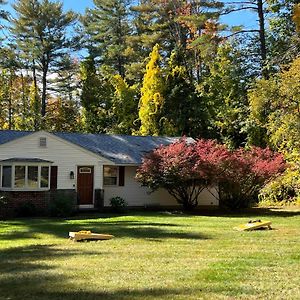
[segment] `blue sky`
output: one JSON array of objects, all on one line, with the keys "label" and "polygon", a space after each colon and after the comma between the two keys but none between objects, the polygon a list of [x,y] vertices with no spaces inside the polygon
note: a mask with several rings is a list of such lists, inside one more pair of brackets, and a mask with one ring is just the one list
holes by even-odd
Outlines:
[{"label": "blue sky", "polygon": [[63,0],[64,5],[65,9],[71,9],[77,12],[84,12],[87,7],[92,7],[93,5],[93,0]]},{"label": "blue sky", "polygon": [[[72,10],[76,12],[83,13],[87,7],[92,7],[93,5],[93,0],[64,0],[62,1],[65,9],[68,10],[72,9]],[[7,0],[7,6],[9,11],[11,11],[11,4],[12,4],[16,1],[12,0]]]}]

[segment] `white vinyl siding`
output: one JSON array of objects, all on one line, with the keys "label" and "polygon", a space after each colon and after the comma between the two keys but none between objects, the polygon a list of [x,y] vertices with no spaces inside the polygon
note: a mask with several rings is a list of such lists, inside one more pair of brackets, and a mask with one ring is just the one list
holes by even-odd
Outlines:
[{"label": "white vinyl siding", "polygon": [[[109,207],[110,203],[110,199],[113,197],[119,196],[125,199],[129,206],[174,206],[178,205],[177,201],[165,190],[161,189],[155,192],[151,193],[149,189],[145,187],[141,187],[141,184],[135,180],[135,176],[137,167],[125,167],[125,186],[104,186],[104,205]],[[205,190],[199,195],[199,205],[218,205],[218,201],[209,191]],[[211,190],[216,194],[215,189]]]},{"label": "white vinyl siding", "polygon": [[[3,160],[13,158],[37,158],[53,162],[52,165],[58,167],[57,188],[60,189],[76,189],[77,166],[94,166],[95,170],[95,176],[94,180],[96,189],[102,188],[102,166],[105,162],[101,162],[101,158],[77,146],[64,141],[50,134],[46,134],[43,132],[38,132],[2,145],[0,145],[0,160]],[[47,147],[43,148],[39,147],[39,143],[40,137],[44,137],[47,136]],[[70,179],[70,172],[73,171],[75,175],[75,179]]]}]

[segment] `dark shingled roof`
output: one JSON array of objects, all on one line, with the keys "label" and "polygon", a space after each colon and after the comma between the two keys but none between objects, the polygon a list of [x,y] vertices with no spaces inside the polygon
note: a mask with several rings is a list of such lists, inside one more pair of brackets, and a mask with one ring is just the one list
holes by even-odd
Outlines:
[{"label": "dark shingled roof", "polygon": [[[68,133],[51,133],[59,137],[76,145],[110,160],[117,164],[140,164],[144,155],[152,150],[153,150],[161,145],[168,145],[178,140],[178,138],[165,137],[143,136],[112,135],[100,134],[90,134]],[[0,131],[0,145],[26,135],[32,134],[32,132],[12,131]],[[193,141],[193,139],[188,139],[189,141]]]},{"label": "dark shingled roof", "polygon": [[29,135],[33,133],[32,131],[23,131],[5,130],[0,130],[0,145],[11,141],[16,139],[19,138]]},{"label": "dark shingled roof", "polygon": [[66,133],[53,133],[56,135],[70,142],[80,146],[88,150],[112,161],[118,164],[140,164],[144,155],[152,150],[153,150],[161,145],[168,145],[178,140],[178,138],[163,137],[143,136],[112,135],[100,134],[88,134]]},{"label": "dark shingled roof", "polygon": [[53,163],[53,162],[46,160],[45,160],[38,158],[8,158],[10,159],[1,160],[0,162],[21,162],[38,163]]}]

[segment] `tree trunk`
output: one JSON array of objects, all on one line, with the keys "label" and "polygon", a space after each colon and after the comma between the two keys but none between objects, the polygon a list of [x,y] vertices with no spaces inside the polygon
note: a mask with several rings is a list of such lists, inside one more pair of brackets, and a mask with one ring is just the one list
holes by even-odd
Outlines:
[{"label": "tree trunk", "polygon": [[[37,87],[38,89],[37,83],[36,70],[35,65],[35,61],[33,58],[33,67],[32,71],[33,75],[34,91],[34,108],[36,107],[37,103],[36,103],[38,99],[37,90],[38,92]],[[35,111],[34,120],[34,129],[35,131],[39,130],[39,125],[37,113],[40,113],[36,111],[36,109],[34,109]]]},{"label": "tree trunk", "polygon": [[12,75],[10,70],[9,81],[9,91],[8,100],[9,104],[8,113],[8,122],[9,120],[8,124],[9,130],[11,130],[13,126],[13,120],[12,116],[13,112],[12,101]]},{"label": "tree trunk", "polygon": [[195,205],[189,201],[187,200],[189,199],[182,199],[183,205],[183,209],[186,211],[193,211],[195,209],[196,205]]},{"label": "tree trunk", "polygon": [[20,74],[21,78],[21,82],[22,96],[22,127],[25,128],[26,120],[26,116],[28,107],[27,106],[28,102],[25,96],[25,81],[24,76],[22,70],[21,70]]},{"label": "tree trunk", "polygon": [[267,55],[266,43],[265,34],[265,22],[263,6],[263,1],[261,0],[257,0],[257,4],[259,23],[259,32],[260,46],[261,62],[262,74],[263,78],[267,79],[268,77],[268,72],[266,63]]},{"label": "tree trunk", "polygon": [[46,96],[47,80],[47,70],[45,66],[43,66],[43,70],[42,83],[42,99],[41,104],[42,104],[41,109],[41,113],[42,119],[45,116],[46,112]]}]

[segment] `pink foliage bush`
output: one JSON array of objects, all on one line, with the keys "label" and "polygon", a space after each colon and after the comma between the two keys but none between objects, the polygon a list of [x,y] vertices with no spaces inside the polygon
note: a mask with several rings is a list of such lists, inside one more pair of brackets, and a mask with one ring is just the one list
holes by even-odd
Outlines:
[{"label": "pink foliage bush", "polygon": [[137,173],[137,178],[142,184],[147,186],[154,190],[161,188],[166,189],[177,201],[183,205],[185,209],[192,209],[198,205],[198,197],[204,188],[215,186],[219,186],[220,202],[225,205],[231,208],[239,208],[248,206],[251,201],[255,200],[259,190],[264,183],[283,171],[285,168],[285,163],[282,155],[271,151],[270,149],[262,149],[257,147],[247,150],[241,148],[234,151],[230,151],[223,145],[217,143],[216,141],[200,139],[192,143],[188,143],[184,138],[179,141],[168,146],[163,146],[146,155]]},{"label": "pink foliage bush", "polygon": [[251,202],[257,201],[258,193],[259,191],[266,182],[274,178],[285,170],[286,164],[282,154],[274,152],[268,148],[263,149],[258,147],[254,147],[246,151],[243,147],[232,152],[228,160],[226,169],[224,171],[223,176],[219,178],[219,195],[221,204],[232,209],[248,207]]}]

